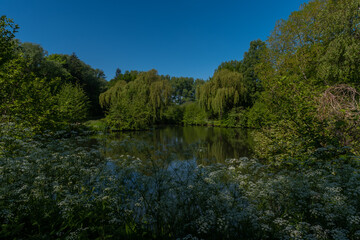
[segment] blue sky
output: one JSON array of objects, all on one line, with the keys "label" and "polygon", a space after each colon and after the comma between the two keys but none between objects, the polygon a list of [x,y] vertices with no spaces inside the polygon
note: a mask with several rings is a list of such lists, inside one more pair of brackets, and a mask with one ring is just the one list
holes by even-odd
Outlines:
[{"label": "blue sky", "polygon": [[13,19],[21,27],[16,37],[23,42],[31,42],[40,44],[49,54],[54,53],[70,54],[75,52],[79,58],[94,68],[103,69],[109,81],[114,75],[118,66],[122,71],[129,70],[136,70],[145,71],[155,68],[160,74],[208,79],[221,62],[231,60],[241,60],[251,41],[257,39],[266,40],[274,27],[277,20],[287,18],[291,12],[298,10],[300,5],[309,1],[299,0],[254,0],[250,1],[236,0],[136,0],[100,0],[0,0],[0,14]]}]

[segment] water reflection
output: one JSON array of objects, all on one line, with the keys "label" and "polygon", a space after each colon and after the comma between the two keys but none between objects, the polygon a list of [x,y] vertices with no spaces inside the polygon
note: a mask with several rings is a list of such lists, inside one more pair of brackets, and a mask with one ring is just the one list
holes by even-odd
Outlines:
[{"label": "water reflection", "polygon": [[245,156],[250,157],[251,153],[251,146],[252,142],[246,130],[240,129],[234,129],[202,127],[180,127],[168,126],[148,131],[124,132],[113,134],[109,134],[96,137],[102,146],[103,152],[106,157],[110,157],[114,159],[128,157],[150,161],[152,165],[163,164],[168,165],[172,162],[177,161],[187,161],[196,162],[196,164],[208,165],[216,163],[223,163],[226,159],[233,158],[237,158]]}]

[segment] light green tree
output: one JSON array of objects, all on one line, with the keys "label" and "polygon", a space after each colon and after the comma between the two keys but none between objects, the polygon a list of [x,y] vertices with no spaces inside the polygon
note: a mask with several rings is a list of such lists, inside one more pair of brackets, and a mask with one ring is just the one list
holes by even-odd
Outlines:
[{"label": "light green tree", "polygon": [[71,123],[75,123],[83,121],[87,118],[89,109],[89,101],[87,96],[85,92],[78,84],[74,85],[69,83],[63,85],[61,90],[56,96],[58,111],[62,120]]},{"label": "light green tree", "polygon": [[242,74],[238,72],[227,70],[229,69],[222,69],[224,70],[217,71],[211,79],[211,80],[200,86],[198,90],[198,100],[201,106],[207,110],[217,115],[221,118],[226,113],[234,107],[238,106],[245,102],[248,93]]},{"label": "light green tree", "polygon": [[156,70],[150,70],[150,71],[140,73],[135,80],[127,82],[123,80],[119,80],[110,88],[105,92],[100,95],[100,103],[108,112],[106,117],[110,125],[117,129],[143,129],[148,128],[153,124],[159,122],[163,117],[166,109],[170,103],[172,89],[168,79],[162,79],[158,74]]}]

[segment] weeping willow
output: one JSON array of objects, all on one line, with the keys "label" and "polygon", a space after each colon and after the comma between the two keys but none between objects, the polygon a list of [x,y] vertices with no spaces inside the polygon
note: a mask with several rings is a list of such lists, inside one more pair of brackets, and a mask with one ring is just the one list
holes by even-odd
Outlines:
[{"label": "weeping willow", "polygon": [[151,71],[140,73],[136,79],[127,83],[126,81],[119,81],[104,93],[100,95],[100,103],[103,108],[107,110],[107,119],[110,125],[117,129],[123,130],[128,129],[144,129],[161,120],[165,109],[170,103],[172,89],[168,80],[161,79],[156,70],[149,70]]},{"label": "weeping willow", "polygon": [[206,83],[202,85],[198,88],[198,94],[197,94],[200,105],[208,111],[221,117],[222,115],[226,113],[233,108],[244,104],[249,94],[242,74],[238,72],[232,71],[227,69],[223,69],[215,73],[211,80]]}]

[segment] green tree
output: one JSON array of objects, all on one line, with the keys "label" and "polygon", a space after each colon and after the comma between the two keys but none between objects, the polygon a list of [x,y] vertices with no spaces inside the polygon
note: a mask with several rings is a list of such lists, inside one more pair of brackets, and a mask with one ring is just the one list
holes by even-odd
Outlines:
[{"label": "green tree", "polygon": [[175,103],[180,105],[186,102],[195,100],[195,92],[196,88],[195,86],[195,82],[193,78],[179,77],[172,77],[170,80],[171,85],[173,89],[172,100]]},{"label": "green tree", "polygon": [[207,114],[204,108],[201,108],[197,102],[189,102],[184,104],[183,123],[185,125],[206,125],[208,119]]},{"label": "green tree", "polygon": [[[89,99],[90,105],[90,109],[89,113],[91,117],[97,117],[103,115],[99,102],[99,97],[100,93],[104,92],[106,88],[106,83],[105,76],[103,70],[95,69],[85,63],[78,58],[74,52],[72,55],[57,54],[53,54],[48,57],[48,59],[62,66],[68,74],[69,80],[72,84],[79,84],[84,90]],[[54,64],[51,65],[54,66]]]},{"label": "green tree", "polygon": [[151,71],[140,73],[135,80],[128,82],[121,80],[117,81],[114,85],[105,92],[100,95],[100,103],[104,109],[106,109],[108,113],[106,117],[110,125],[117,129],[143,129],[148,128],[153,124],[161,121],[164,115],[166,109],[170,103],[172,89],[168,80],[161,79],[156,70],[149,70]]},{"label": "green tree", "polygon": [[12,19],[10,19],[5,16],[1,16],[0,19],[0,67],[5,63],[11,58],[14,56],[14,49],[16,46],[16,44],[14,40],[15,34],[17,31],[19,27],[14,23]]},{"label": "green tree", "polygon": [[[315,0],[303,5],[300,10],[292,13],[287,20],[282,20],[277,23],[274,30],[268,40],[268,47],[263,54],[263,61],[256,68],[265,90],[260,100],[270,112],[271,120],[266,128],[268,139],[271,143],[273,151],[270,155],[278,153],[288,153],[295,154],[301,151],[310,152],[316,148],[329,145],[343,145],[336,132],[331,130],[344,124],[344,131],[352,126],[351,121],[340,120],[334,115],[330,114],[325,118],[320,113],[321,106],[329,106],[318,99],[326,100],[322,96],[339,84],[348,84],[342,89],[348,89],[352,86],[358,88],[360,72],[360,59],[358,55],[353,53],[360,51],[359,28],[360,24],[359,11],[359,2],[354,0]],[[355,147],[358,141],[353,141],[350,145]]]},{"label": "green tree", "polygon": [[60,91],[56,96],[58,111],[63,121],[71,123],[75,123],[83,121],[87,118],[89,109],[89,103],[88,98],[85,92],[79,85],[74,85],[69,83],[65,83]]},{"label": "green tree", "polygon": [[116,84],[116,82],[123,80],[123,81],[127,82],[134,81],[140,73],[139,71],[131,70],[132,71],[126,70],[123,74],[119,68],[117,68],[115,73],[115,77],[112,79],[107,83],[108,87],[109,88],[110,88]]},{"label": "green tree", "polygon": [[229,69],[222,69],[224,70],[217,71],[211,79],[211,80],[200,86],[198,90],[198,100],[202,107],[208,111],[219,116],[221,120],[222,116],[234,107],[243,105],[247,98],[248,91],[244,82],[243,75],[240,73],[228,70]]},{"label": "green tree", "polygon": [[47,57],[47,53],[39,44],[35,44],[27,42],[20,45],[22,53],[23,51],[23,56],[24,58],[27,62],[27,70],[30,72],[40,72],[40,68],[41,68],[45,60],[46,55]]}]

